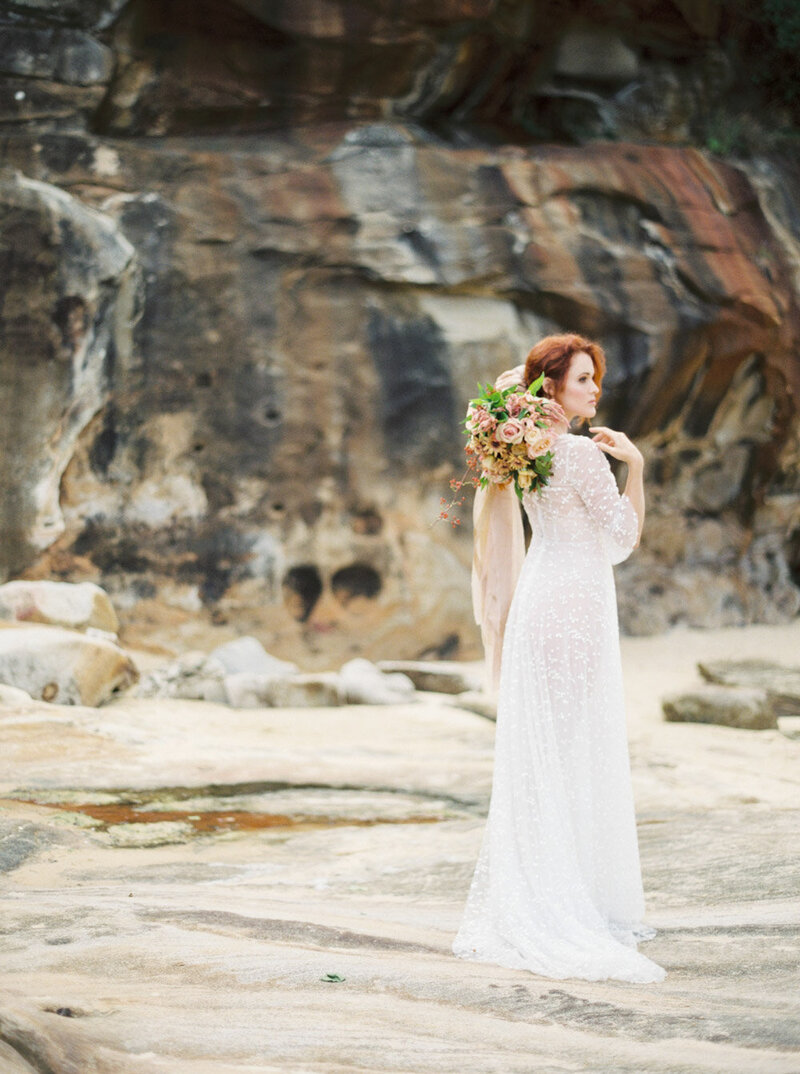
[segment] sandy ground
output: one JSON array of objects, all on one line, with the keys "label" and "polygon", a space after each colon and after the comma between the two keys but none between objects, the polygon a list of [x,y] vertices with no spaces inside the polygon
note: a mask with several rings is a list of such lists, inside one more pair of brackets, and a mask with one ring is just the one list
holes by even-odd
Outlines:
[{"label": "sandy ground", "polygon": [[800,666],[800,621],[788,626],[674,634],[622,640],[631,749],[649,920],[660,932],[644,949],[669,970],[665,983],[649,986],[552,980],[454,959],[449,950],[479,844],[490,786],[493,724],[440,698],[389,708],[236,711],[205,703],[123,700],[99,710],[36,705],[0,708],[0,859],[4,973],[0,989],[0,1073],[5,1074],[228,1074],[261,1071],[539,1074],[547,1071],[800,1073],[800,864],[800,742],[785,733],[663,723],[660,697],[699,682],[698,659],[759,657]]}]

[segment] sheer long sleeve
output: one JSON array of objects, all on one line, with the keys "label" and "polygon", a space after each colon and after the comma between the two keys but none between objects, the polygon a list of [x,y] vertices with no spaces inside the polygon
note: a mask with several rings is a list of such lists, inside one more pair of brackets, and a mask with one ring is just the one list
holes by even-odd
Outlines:
[{"label": "sheer long sleeve", "polygon": [[599,447],[591,439],[573,435],[568,463],[568,481],[576,490],[601,534],[604,544],[613,564],[621,562],[629,556],[636,544],[638,535],[638,519],[632,503],[628,496],[619,492],[607,458]]}]

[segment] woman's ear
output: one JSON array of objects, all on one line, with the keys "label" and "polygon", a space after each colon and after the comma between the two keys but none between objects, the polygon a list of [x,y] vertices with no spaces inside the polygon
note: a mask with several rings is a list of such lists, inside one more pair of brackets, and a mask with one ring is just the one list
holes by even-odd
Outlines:
[{"label": "woman's ear", "polygon": [[555,384],[552,378],[546,377],[545,378],[542,384],[542,390],[549,398],[554,398],[555,390]]}]

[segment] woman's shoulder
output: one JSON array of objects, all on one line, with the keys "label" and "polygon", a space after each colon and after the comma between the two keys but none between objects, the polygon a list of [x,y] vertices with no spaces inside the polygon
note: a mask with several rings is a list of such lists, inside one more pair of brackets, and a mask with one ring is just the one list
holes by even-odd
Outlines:
[{"label": "woman's shoulder", "polygon": [[565,451],[578,456],[585,454],[587,456],[601,451],[597,444],[589,437],[579,434],[567,432],[562,434],[556,439],[555,448],[560,451]]},{"label": "woman's shoulder", "polygon": [[562,472],[564,479],[569,483],[582,482],[591,476],[599,474],[602,468],[608,468],[609,465],[604,453],[592,438],[579,434],[566,432],[559,436],[554,447],[554,459],[557,465],[560,458],[563,467]]}]

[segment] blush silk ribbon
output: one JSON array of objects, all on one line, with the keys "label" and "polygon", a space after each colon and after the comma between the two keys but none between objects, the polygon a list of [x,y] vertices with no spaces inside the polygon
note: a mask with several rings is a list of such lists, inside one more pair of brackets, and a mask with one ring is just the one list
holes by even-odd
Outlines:
[{"label": "blush silk ribbon", "polygon": [[525,554],[523,523],[518,500],[512,482],[503,486],[492,484],[476,490],[473,509],[474,538],[472,572],[472,596],[475,621],[480,627],[485,652],[487,685],[490,692],[496,693],[499,684],[503,637],[507,617]]}]

